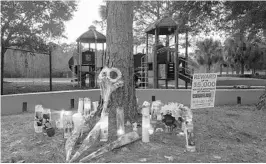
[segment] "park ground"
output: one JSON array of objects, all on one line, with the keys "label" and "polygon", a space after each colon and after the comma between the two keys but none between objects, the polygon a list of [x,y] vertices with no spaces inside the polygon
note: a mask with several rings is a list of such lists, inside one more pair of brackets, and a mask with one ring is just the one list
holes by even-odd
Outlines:
[{"label": "park ground", "polygon": [[[4,81],[4,89],[3,91],[4,95],[11,94],[27,93],[36,92],[46,92],[50,91],[49,80],[48,78],[5,78]],[[247,78],[231,77],[218,77],[217,82],[217,88],[233,88],[234,85],[246,85],[253,86],[253,88],[264,88],[266,85],[266,79]],[[71,82],[71,78],[53,78],[52,81],[52,87],[53,91],[74,90],[86,89],[90,89],[89,87],[81,88],[80,89],[77,83],[78,82],[73,83]],[[185,88],[185,84],[183,80],[179,80],[179,84],[180,88]],[[159,81],[159,84],[160,88],[165,88],[165,81]],[[167,88],[174,88],[174,82],[173,80],[168,82],[169,87]],[[151,87],[152,85],[152,79],[150,77],[149,81]],[[189,83],[188,88],[190,88],[190,84]],[[88,85],[88,80],[87,83]]]},{"label": "park ground", "polygon": [[[165,133],[156,133],[151,136],[149,143],[144,143],[139,140],[124,147],[111,151],[92,161],[94,163],[98,162],[103,163],[111,162],[112,163],[140,163],[144,162],[153,163],[162,162],[181,163],[193,163],[202,162],[207,163],[212,162],[235,163],[242,162],[249,163],[254,162],[266,163],[266,112],[256,110],[254,105],[248,106],[222,106],[211,108],[193,110],[194,120],[194,129],[197,151],[193,153],[185,151],[185,138],[182,136],[177,136],[175,132],[171,134]],[[24,159],[26,163],[50,163],[54,162],[58,163],[65,162],[64,140],[62,132],[57,130],[55,137],[48,137],[42,134],[35,135],[33,125],[33,113],[23,113],[25,114],[5,116],[2,117],[1,132],[1,162],[8,162],[11,158],[15,161]],[[165,156],[174,158],[170,162]],[[112,128],[108,130],[116,130]]]}]

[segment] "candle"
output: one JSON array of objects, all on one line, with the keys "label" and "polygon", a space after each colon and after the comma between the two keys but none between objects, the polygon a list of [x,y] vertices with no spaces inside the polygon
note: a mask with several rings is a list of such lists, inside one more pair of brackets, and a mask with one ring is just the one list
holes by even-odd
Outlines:
[{"label": "candle", "polygon": [[100,122],[101,123],[100,126],[100,131],[101,129],[100,136],[100,141],[104,142],[108,141],[108,114],[103,114],[105,115],[102,115]]},{"label": "candle", "polygon": [[91,100],[87,97],[85,98],[84,99],[84,113],[83,114],[85,118],[89,117],[91,110]]},{"label": "candle", "polygon": [[186,147],[187,151],[194,152],[196,151],[194,136],[193,129],[193,125],[192,121],[190,121],[186,123],[185,131],[186,141]]},{"label": "candle", "polygon": [[63,122],[64,112],[66,111],[62,110],[60,113],[59,125],[58,126],[59,129],[63,129]]},{"label": "candle", "polygon": [[117,128],[118,129],[117,132],[117,136],[119,137],[124,134],[125,134],[124,119],[124,113],[123,108],[119,107],[116,109]]},{"label": "candle", "polygon": [[72,112],[70,111],[65,111],[63,115],[63,124],[64,134],[64,138],[69,138],[72,134],[73,127]]},{"label": "candle", "polygon": [[83,114],[84,112],[84,98],[79,98],[78,108],[78,112]]},{"label": "candle", "polygon": [[82,133],[82,129],[84,125],[85,121],[85,120],[81,113],[75,113],[74,115],[73,113],[72,119],[74,124],[74,128],[73,133]]},{"label": "candle", "polygon": [[36,133],[42,133],[43,125],[43,109],[42,105],[36,105],[35,108],[34,124],[34,128]]},{"label": "candle", "polygon": [[97,110],[99,103],[100,102],[96,101],[92,103],[93,107],[93,109],[90,114],[91,117],[95,116],[94,115],[97,111]]},{"label": "candle", "polygon": [[151,125],[148,131],[151,136],[154,132],[154,129]]},{"label": "candle", "polygon": [[143,103],[142,116],[142,142],[149,142],[149,137],[150,121],[150,103],[146,101]]},{"label": "candle", "polygon": [[133,131],[136,131],[136,133],[138,129],[137,128],[137,123],[135,123],[137,122],[133,123]]}]

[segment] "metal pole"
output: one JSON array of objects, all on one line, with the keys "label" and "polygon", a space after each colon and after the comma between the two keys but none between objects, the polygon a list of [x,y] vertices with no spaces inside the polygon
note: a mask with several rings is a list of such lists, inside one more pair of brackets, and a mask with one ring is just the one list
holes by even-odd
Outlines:
[{"label": "metal pole", "polygon": [[178,84],[179,76],[179,64],[178,49],[178,43],[179,39],[178,37],[179,35],[178,30],[178,26],[175,32],[175,89],[178,89],[179,88]]},{"label": "metal pole", "polygon": [[77,43],[79,44],[79,55],[78,53],[79,57],[79,83],[81,89],[82,85],[81,73],[82,59],[81,45],[81,42]]},{"label": "metal pole", "polygon": [[97,40],[95,40],[95,75],[94,79],[95,77],[94,84],[94,88],[98,87],[97,86]]},{"label": "metal pole", "polygon": [[[187,64],[188,61],[188,30],[186,27],[186,42],[185,55],[186,62],[185,63],[185,71],[188,67],[188,64],[187,66],[188,63]],[[186,90],[188,87],[188,83],[186,80],[185,85]]]},{"label": "metal pole", "polygon": [[154,53],[153,58],[154,56],[153,61],[153,75],[154,73],[153,77],[154,75],[153,81],[155,90],[157,87],[158,89],[158,68],[157,57],[157,53],[158,37],[159,34],[158,33],[158,28],[156,26],[155,31],[155,40]]},{"label": "metal pole", "polygon": [[49,67],[50,75],[49,73],[50,77],[49,76],[50,80],[49,78],[50,81],[50,91],[52,91],[52,52],[53,51],[49,50]]},{"label": "metal pole", "polygon": [[102,68],[104,65],[104,60],[103,62],[104,58],[104,43],[102,43],[102,53],[103,51],[102,58]]},{"label": "metal pole", "polygon": [[1,95],[3,95],[3,85],[4,71],[4,57],[5,53],[2,52],[6,50],[5,49],[3,46],[1,49]]},{"label": "metal pole", "polygon": [[[146,61],[145,61],[146,63],[145,66],[148,66],[148,50],[149,50],[148,44],[149,45],[148,39],[149,39],[149,34],[148,33],[146,34]],[[146,82],[146,80],[147,80],[147,83],[149,80],[148,80],[148,68],[145,70],[146,72],[145,72],[145,78],[147,78],[147,79],[144,80],[144,82]],[[145,90],[148,85],[146,83],[144,83],[144,86],[145,86]],[[143,82],[142,80],[141,82]],[[140,83],[143,84],[143,83]],[[141,67],[143,67],[141,66]],[[147,77],[146,76],[147,76]],[[143,86],[143,85],[142,86]]]}]

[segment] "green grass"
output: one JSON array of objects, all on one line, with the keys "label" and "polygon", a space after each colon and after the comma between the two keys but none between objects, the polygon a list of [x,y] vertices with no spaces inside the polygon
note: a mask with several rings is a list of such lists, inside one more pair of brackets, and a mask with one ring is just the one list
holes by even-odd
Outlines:
[{"label": "green grass", "polygon": [[[185,152],[185,141],[184,137],[176,136],[175,134],[157,133],[151,136],[149,143],[143,143],[139,141],[126,146],[130,151],[124,151],[120,149],[113,150],[94,160],[91,162],[99,162],[103,163],[108,162],[116,163],[120,162],[127,163],[131,162],[140,163],[139,159],[146,158],[148,163],[159,162],[170,162],[163,156],[171,156],[175,159],[171,163],[182,162],[188,163],[202,162],[206,163],[213,162],[243,162],[247,163],[252,162],[266,162],[266,111],[257,111],[254,106],[221,106],[219,107],[204,109],[198,109],[193,111],[194,119],[194,131],[196,139],[196,147],[197,151],[194,153]],[[33,127],[33,113],[26,113],[19,115],[2,116],[1,133],[1,158],[2,162],[10,160],[11,158],[24,160],[28,163],[39,162],[47,163],[58,162],[58,163],[65,162],[64,141],[62,131],[56,131],[55,137],[48,137],[41,134],[35,134]],[[110,131],[115,130],[110,128]]]}]

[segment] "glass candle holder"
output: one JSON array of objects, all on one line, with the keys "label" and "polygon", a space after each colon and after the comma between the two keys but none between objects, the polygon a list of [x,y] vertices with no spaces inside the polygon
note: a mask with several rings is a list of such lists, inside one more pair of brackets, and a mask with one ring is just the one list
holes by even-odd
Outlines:
[{"label": "glass candle holder", "polygon": [[150,103],[145,101],[143,104],[142,113],[142,142],[149,142],[149,137],[150,121]]},{"label": "glass candle holder", "polygon": [[84,98],[84,114],[83,114],[85,118],[89,117],[91,112],[91,100],[88,98]]},{"label": "glass candle holder", "polygon": [[42,133],[43,129],[43,109],[42,105],[36,105],[35,108],[34,123],[34,128],[36,133]]},{"label": "glass candle holder", "polygon": [[64,134],[64,138],[66,138],[66,139],[70,137],[72,134],[73,129],[74,125],[73,127],[72,112],[70,111],[65,111],[63,115],[63,124]]},{"label": "glass candle holder", "polygon": [[117,128],[117,136],[119,137],[124,134],[125,134],[124,119],[124,112],[123,108],[119,107],[116,109]]},{"label": "glass candle holder", "polygon": [[83,114],[84,112],[84,98],[79,98],[78,107],[78,112]]},{"label": "glass candle holder", "polygon": [[106,114],[101,117],[100,126],[100,131],[101,129],[100,134],[100,141],[104,142],[108,141],[108,114]]}]

